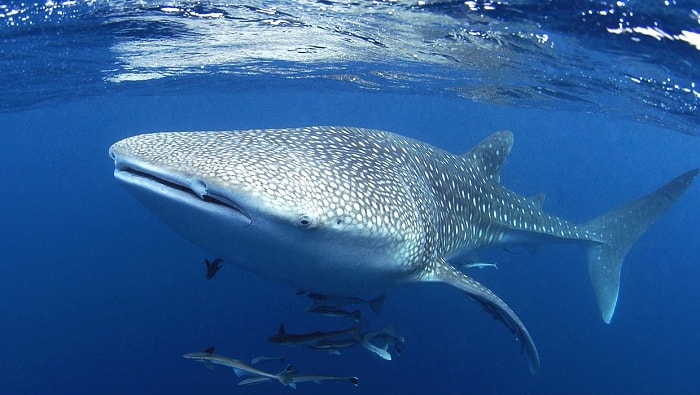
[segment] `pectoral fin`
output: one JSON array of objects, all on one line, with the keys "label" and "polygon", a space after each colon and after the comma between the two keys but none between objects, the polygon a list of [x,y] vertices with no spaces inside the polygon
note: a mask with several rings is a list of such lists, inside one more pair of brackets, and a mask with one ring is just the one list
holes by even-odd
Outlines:
[{"label": "pectoral fin", "polygon": [[530,369],[533,374],[539,371],[540,363],[538,354],[533,341],[528,331],[522,322],[509,306],[490,290],[475,280],[459,272],[442,259],[421,276],[421,281],[429,281],[442,282],[453,286],[465,292],[474,300],[483,306],[485,310],[492,314],[495,318],[503,322],[508,328],[522,343],[527,355]]}]

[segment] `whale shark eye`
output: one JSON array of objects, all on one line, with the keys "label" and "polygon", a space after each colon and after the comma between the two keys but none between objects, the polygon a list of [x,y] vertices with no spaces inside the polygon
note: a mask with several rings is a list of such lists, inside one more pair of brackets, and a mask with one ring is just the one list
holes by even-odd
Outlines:
[{"label": "whale shark eye", "polygon": [[310,227],[313,223],[312,218],[307,215],[303,214],[298,217],[296,222],[297,226],[301,227],[302,228],[306,228]]}]

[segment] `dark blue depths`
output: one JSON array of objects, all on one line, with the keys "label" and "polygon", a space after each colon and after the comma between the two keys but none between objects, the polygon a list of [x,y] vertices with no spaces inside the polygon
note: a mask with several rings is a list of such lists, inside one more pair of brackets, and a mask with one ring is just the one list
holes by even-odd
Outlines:
[{"label": "dark blue depths", "polygon": [[[187,394],[244,393],[289,393],[290,389],[271,382],[240,388],[231,370],[220,367],[211,371],[180,356],[213,345],[222,354],[245,360],[262,354],[283,355],[301,372],[360,376],[359,389],[342,383],[300,384],[297,391],[308,393],[423,393],[446,394],[483,393],[694,393],[700,389],[697,372],[700,319],[697,310],[700,252],[697,248],[699,186],[695,185],[630,251],[623,269],[621,295],[612,325],[605,325],[599,317],[581,250],[571,245],[544,246],[533,254],[525,250],[487,251],[481,258],[498,262],[500,270],[472,269],[471,274],[499,294],[521,317],[537,343],[542,361],[541,374],[531,376],[519,345],[503,326],[454,289],[428,284],[401,288],[389,293],[382,315],[372,316],[371,327],[395,322],[407,341],[403,355],[387,363],[357,348],[335,357],[303,348],[279,348],[265,341],[282,321],[295,332],[346,327],[350,322],[305,314],[306,301],[288,288],[225,265],[213,280],[206,281],[204,259],[212,258],[168,229],[115,184],[107,147],[120,138],[147,131],[235,129],[333,124],[385,129],[421,139],[454,152],[464,152],[492,131],[507,128],[515,132],[515,146],[504,170],[502,182],[524,196],[546,191],[545,209],[580,223],[646,192],[697,165],[698,139],[609,117],[486,106],[442,97],[341,92],[319,83],[316,87],[251,90],[229,95],[202,93],[178,96],[106,96],[0,115],[0,179],[3,188],[0,197],[0,392],[4,394],[149,393]],[[270,361],[269,371],[284,368]]]}]

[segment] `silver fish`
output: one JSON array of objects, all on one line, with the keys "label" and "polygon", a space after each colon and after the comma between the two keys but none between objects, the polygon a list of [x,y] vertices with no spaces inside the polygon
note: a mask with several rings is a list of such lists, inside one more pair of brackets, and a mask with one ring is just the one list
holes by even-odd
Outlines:
[{"label": "silver fish", "polygon": [[312,313],[318,314],[331,317],[343,318],[347,317],[359,322],[361,319],[361,313],[359,309],[356,309],[352,311],[347,311],[342,309],[335,306],[314,305],[307,308],[306,311]]},{"label": "silver fish", "polygon": [[284,364],[285,358],[284,356],[279,357],[277,356],[270,356],[262,355],[252,359],[251,362],[253,364],[257,364],[261,362],[270,361],[279,361]]},{"label": "silver fish", "polygon": [[[392,360],[392,357],[388,350],[391,345],[399,356],[401,352],[403,344],[406,340],[402,337],[397,335],[395,327],[393,324],[377,331],[370,331],[363,334],[359,337],[334,339],[327,339],[310,344],[309,347],[318,350],[325,351],[331,354],[339,355],[342,349],[351,347],[358,344],[362,344],[364,348],[372,354],[384,360]],[[372,343],[375,340],[381,340],[385,341],[385,346],[379,347]]]},{"label": "silver fish", "polygon": [[322,340],[309,344],[309,347],[316,350],[324,351],[330,354],[335,355],[340,355],[340,350],[351,347],[358,344],[362,341],[361,337],[357,338],[355,337],[351,338],[346,336],[345,338],[335,339],[326,339]]},{"label": "silver fish", "polygon": [[[392,360],[392,356],[389,352],[389,345],[393,346],[396,353],[400,355],[402,351],[402,347],[405,340],[403,337],[397,335],[395,326],[392,323],[381,330],[368,332],[362,335],[361,339],[361,343],[366,350],[378,357],[385,360]],[[382,347],[377,347],[372,341],[376,339],[384,340],[386,344]]]},{"label": "silver fish", "polygon": [[461,266],[464,268],[477,268],[481,269],[486,268],[493,268],[498,269],[497,263],[486,263],[476,262],[474,263],[468,263]]},{"label": "silver fish", "polygon": [[[350,383],[354,386],[359,386],[359,379],[356,377],[338,377],[334,376],[312,375],[292,375],[292,382],[293,388],[296,388],[295,384],[303,382],[313,382],[319,384],[324,381],[345,381]],[[246,385],[259,383],[268,381],[272,380],[270,378],[262,377],[253,377],[251,378],[245,379],[240,382],[239,381],[239,385]]]},{"label": "silver fish", "polygon": [[368,300],[356,297],[325,295],[311,292],[306,295],[312,301],[314,306],[319,307],[335,307],[339,309],[345,306],[352,305],[367,305],[376,314],[380,314],[385,298],[385,294],[382,294],[375,298]]},{"label": "silver fish", "polygon": [[268,342],[290,346],[308,345],[321,341],[333,338],[346,336],[360,338],[360,327],[356,326],[342,330],[325,332],[318,331],[300,334],[291,334],[286,332],[284,324],[281,324],[276,335],[271,336],[268,338]]},{"label": "silver fish", "polygon": [[291,385],[292,383],[291,377],[292,377],[293,372],[290,367],[286,371],[279,374],[274,374],[263,371],[253,367],[242,361],[221,355],[215,354],[213,348],[210,348],[203,352],[190,353],[183,355],[184,358],[207,364],[208,366],[215,365],[219,365],[232,368],[237,376],[249,374],[251,375],[265,378],[269,380],[276,380],[284,385]]}]

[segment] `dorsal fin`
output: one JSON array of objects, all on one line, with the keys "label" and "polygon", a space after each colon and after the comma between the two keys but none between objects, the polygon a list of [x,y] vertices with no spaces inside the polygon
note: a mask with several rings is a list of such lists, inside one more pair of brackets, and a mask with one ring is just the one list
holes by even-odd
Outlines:
[{"label": "dorsal fin", "polygon": [[286,333],[284,323],[281,323],[278,330],[278,335],[286,335]]},{"label": "dorsal fin", "polygon": [[501,131],[492,134],[486,138],[470,151],[464,155],[464,158],[471,162],[478,172],[488,179],[496,182],[500,182],[500,170],[512,148],[513,140],[513,134],[509,131]]},{"label": "dorsal fin", "polygon": [[215,350],[216,349],[212,346],[208,347],[208,348],[204,350],[204,353],[211,354],[213,354]]},{"label": "dorsal fin", "polygon": [[547,195],[543,192],[540,193],[530,198],[530,201],[534,203],[537,207],[537,208],[542,209],[542,206]]}]

